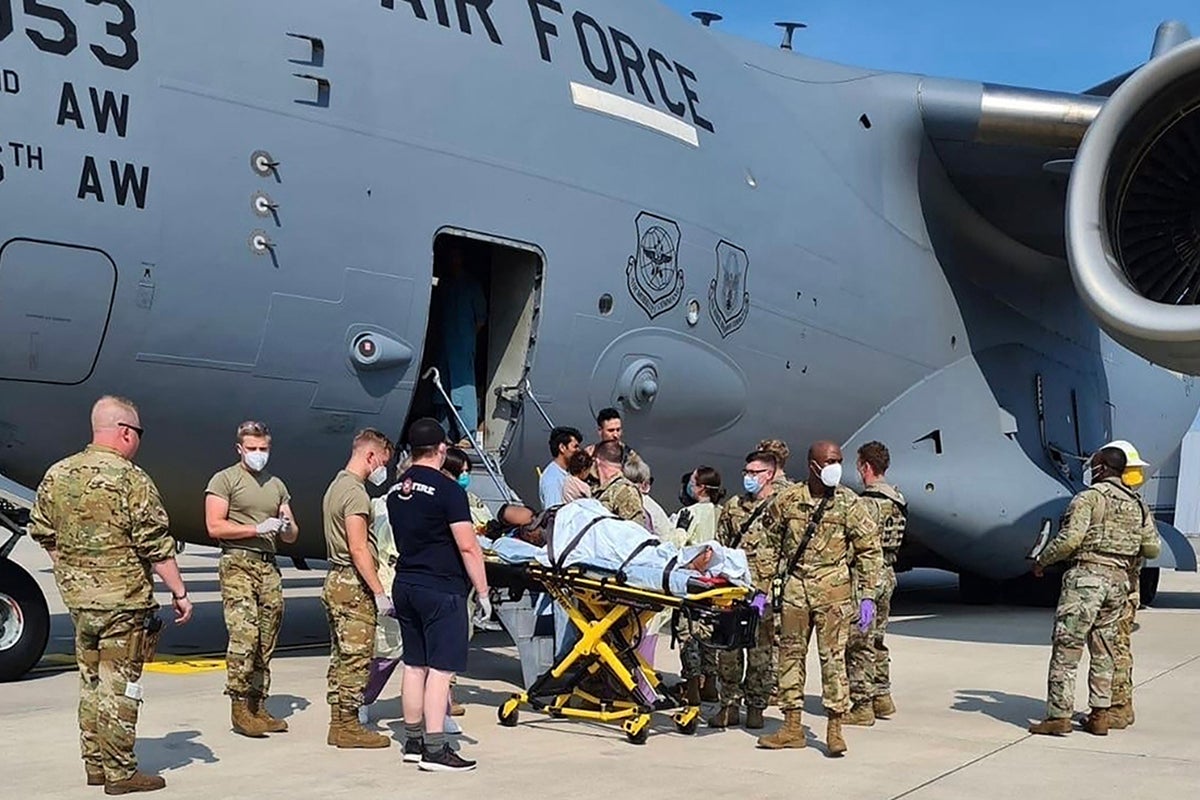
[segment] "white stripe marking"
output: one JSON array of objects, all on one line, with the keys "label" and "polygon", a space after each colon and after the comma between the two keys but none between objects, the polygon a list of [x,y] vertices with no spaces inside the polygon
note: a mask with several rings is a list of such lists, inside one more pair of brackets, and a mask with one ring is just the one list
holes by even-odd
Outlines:
[{"label": "white stripe marking", "polygon": [[578,107],[596,111],[614,117],[627,120],[675,138],[695,147],[700,147],[696,128],[668,114],[614,94],[574,82],[570,82],[571,93],[574,104]]}]

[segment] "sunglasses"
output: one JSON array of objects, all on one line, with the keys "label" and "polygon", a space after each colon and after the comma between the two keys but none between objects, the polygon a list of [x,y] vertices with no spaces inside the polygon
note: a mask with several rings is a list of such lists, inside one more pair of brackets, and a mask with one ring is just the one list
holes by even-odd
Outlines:
[{"label": "sunglasses", "polygon": [[118,426],[129,429],[133,431],[137,434],[140,440],[144,435],[144,429],[140,427],[130,424],[121,422],[123,423],[118,423]]}]

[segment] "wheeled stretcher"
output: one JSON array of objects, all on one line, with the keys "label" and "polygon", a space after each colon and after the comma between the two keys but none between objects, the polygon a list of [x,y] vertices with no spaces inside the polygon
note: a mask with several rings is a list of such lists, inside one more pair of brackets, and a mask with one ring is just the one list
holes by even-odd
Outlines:
[{"label": "wheeled stretcher", "polygon": [[[723,578],[691,577],[684,596],[629,585],[621,572],[582,566],[557,568],[533,562],[523,567],[523,577],[532,584],[539,584],[564,611],[579,639],[550,669],[539,676],[525,692],[514,694],[497,709],[500,725],[515,727],[522,705],[552,717],[578,718],[603,723],[618,723],[630,741],[639,745],[646,741],[653,711],[672,711],[674,723],[681,733],[692,734],[698,729],[701,707],[688,705],[680,687],[667,688],[638,651],[642,633],[653,617],[665,610],[676,612],[676,624],[692,627],[694,631],[713,631],[704,645],[728,651],[754,645],[762,600],[752,588],[733,585]],[[639,687],[639,678],[653,690],[658,699],[651,703]]]}]

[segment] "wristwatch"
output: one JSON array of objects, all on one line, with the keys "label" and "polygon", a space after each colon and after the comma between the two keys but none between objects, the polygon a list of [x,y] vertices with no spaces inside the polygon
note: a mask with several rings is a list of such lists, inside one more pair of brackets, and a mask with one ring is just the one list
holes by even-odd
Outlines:
[{"label": "wristwatch", "polygon": [[187,599],[188,596],[186,591],[181,595],[177,595],[172,592],[173,599],[178,600],[182,600]]}]

